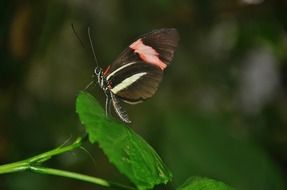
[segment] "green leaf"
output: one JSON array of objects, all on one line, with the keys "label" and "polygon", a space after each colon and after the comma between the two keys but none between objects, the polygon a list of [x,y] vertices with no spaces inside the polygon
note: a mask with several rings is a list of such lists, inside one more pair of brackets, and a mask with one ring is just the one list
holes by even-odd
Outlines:
[{"label": "green leaf", "polygon": [[179,190],[231,190],[234,189],[230,187],[223,183],[224,182],[214,180],[212,179],[200,177],[191,177],[193,178],[189,178],[183,185],[176,189]]},{"label": "green leaf", "polygon": [[91,95],[89,93],[81,92],[77,99],[76,106],[76,110],[79,115],[81,122],[85,127],[89,135],[89,139],[91,143],[97,142],[102,150],[104,151],[111,163],[112,163],[117,167],[119,171],[125,175],[136,185],[138,189],[152,189],[156,184],[167,183],[172,177],[172,175],[166,167],[158,155],[149,144],[148,144],[130,128],[120,123],[107,118],[103,110],[95,98]]}]

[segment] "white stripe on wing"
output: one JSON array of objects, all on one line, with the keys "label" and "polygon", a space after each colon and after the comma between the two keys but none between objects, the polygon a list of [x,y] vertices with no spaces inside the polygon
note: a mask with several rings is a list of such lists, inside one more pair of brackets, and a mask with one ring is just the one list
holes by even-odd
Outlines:
[{"label": "white stripe on wing", "polygon": [[111,73],[107,75],[106,80],[109,81],[109,80],[114,74],[127,67],[136,63],[138,62],[130,62],[132,63],[128,63],[122,66],[115,70]]},{"label": "white stripe on wing", "polygon": [[140,72],[142,73],[138,73],[131,76],[125,79],[121,82],[112,88],[111,91],[115,94],[131,85],[136,81],[140,79],[143,76],[147,74],[147,72]]}]

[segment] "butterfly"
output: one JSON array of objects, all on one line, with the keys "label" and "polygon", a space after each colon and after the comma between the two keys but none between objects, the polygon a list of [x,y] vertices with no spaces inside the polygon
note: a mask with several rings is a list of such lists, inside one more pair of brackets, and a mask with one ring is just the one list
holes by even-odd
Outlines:
[{"label": "butterfly", "polygon": [[[104,70],[101,67],[97,66],[94,71],[96,81],[106,96],[105,110],[108,117],[111,103],[116,113],[121,120],[126,123],[131,123],[127,113],[121,106],[121,101],[131,104],[135,104],[140,103],[153,96],[157,90],[163,76],[164,71],[173,59],[176,47],[177,47],[179,39],[179,35],[176,29],[172,28],[165,28],[161,29],[155,30],[141,36],[135,41],[129,45],[129,47],[124,50],[115,61]],[[91,41],[90,32],[88,32],[91,45],[94,56],[95,57],[93,46]]]}]

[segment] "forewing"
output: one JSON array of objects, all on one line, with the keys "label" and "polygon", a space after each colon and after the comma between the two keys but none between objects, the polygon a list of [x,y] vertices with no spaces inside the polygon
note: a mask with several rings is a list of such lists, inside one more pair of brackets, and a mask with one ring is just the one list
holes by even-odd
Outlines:
[{"label": "forewing", "polygon": [[[145,62],[146,64],[150,64],[149,60],[144,58],[145,56],[152,59],[155,58],[159,58],[158,62],[160,61],[167,65],[172,61],[174,54],[176,48],[179,40],[179,36],[177,30],[173,28],[167,28],[163,29],[155,30],[140,37],[126,49],[122,52],[118,58],[110,65],[105,72],[105,76],[119,68],[128,63],[135,62]],[[135,48],[130,48],[138,42],[142,43],[140,47],[146,48],[150,48],[146,54]],[[150,50],[155,50],[151,53],[153,57],[149,57]],[[161,67],[162,71],[164,69]]]},{"label": "forewing", "polygon": [[168,29],[164,29],[156,30],[148,34],[143,36],[142,39],[143,43],[153,48],[159,53],[159,57],[165,64],[169,64],[172,60],[174,55],[175,50],[178,44],[179,39],[179,35],[176,29],[172,28]]}]

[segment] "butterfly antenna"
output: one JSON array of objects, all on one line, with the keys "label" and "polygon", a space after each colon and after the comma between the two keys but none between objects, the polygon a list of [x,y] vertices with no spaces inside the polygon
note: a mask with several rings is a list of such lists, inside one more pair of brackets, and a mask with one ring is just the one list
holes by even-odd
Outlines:
[{"label": "butterfly antenna", "polygon": [[[85,51],[89,58],[90,56],[91,55],[87,52],[89,52],[87,48],[84,44],[83,42],[76,31],[74,26],[75,25],[71,24],[72,29],[76,37],[79,41],[81,45]],[[94,80],[93,80],[83,89],[86,90],[94,83]],[[95,58],[95,56],[94,51],[93,49],[93,54]],[[98,66],[97,60],[96,62],[97,68]],[[93,78],[96,76],[93,74],[92,77]],[[94,59],[96,60],[96,58]],[[89,37],[90,39],[90,36]]]},{"label": "butterfly antenna", "polygon": [[95,53],[93,44],[91,35],[90,31],[90,27],[88,27],[88,34],[89,40],[93,55],[94,59],[95,62],[97,67],[98,67],[98,61]]},{"label": "butterfly antenna", "polygon": [[79,37],[78,33],[75,29],[73,24],[71,24],[72,29],[74,34],[79,41],[82,47],[85,51],[88,56],[90,56],[88,52],[89,52],[87,48],[84,44],[80,37]]}]

